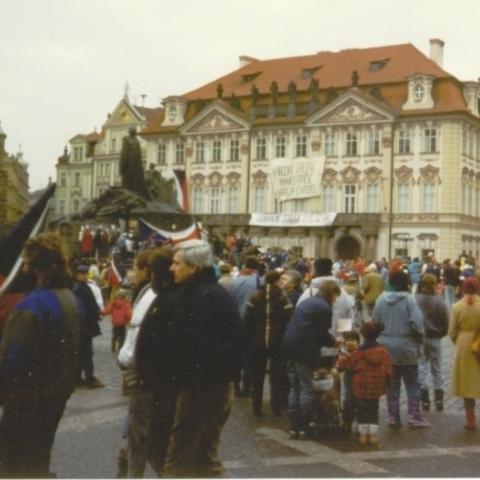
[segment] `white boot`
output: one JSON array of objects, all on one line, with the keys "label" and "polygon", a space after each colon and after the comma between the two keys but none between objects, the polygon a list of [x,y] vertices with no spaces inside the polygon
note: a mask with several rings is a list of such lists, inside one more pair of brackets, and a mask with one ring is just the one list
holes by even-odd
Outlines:
[{"label": "white boot", "polygon": [[367,424],[359,424],[358,427],[359,439],[359,443],[363,444],[367,444],[369,440],[369,425]]},{"label": "white boot", "polygon": [[372,445],[378,445],[379,443],[378,430],[378,425],[374,424],[370,424],[368,425],[369,437],[369,443]]}]

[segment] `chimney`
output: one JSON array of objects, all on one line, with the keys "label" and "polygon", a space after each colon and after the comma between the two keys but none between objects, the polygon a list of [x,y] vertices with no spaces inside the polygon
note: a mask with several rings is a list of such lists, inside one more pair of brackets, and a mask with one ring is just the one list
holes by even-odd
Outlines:
[{"label": "chimney", "polygon": [[250,63],[258,61],[258,59],[249,56],[243,55],[239,57],[240,63],[240,67],[238,68],[241,68],[245,66],[250,64]]},{"label": "chimney", "polygon": [[438,39],[430,39],[430,59],[436,63],[440,68],[443,68],[443,48],[445,43],[442,40]]}]

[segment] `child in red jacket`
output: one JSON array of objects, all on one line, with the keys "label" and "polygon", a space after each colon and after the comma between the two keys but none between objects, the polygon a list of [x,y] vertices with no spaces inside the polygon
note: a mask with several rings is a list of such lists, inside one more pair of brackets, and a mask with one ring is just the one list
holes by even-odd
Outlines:
[{"label": "child in red jacket", "polygon": [[130,303],[126,298],[127,292],[125,289],[120,289],[116,294],[116,298],[105,308],[101,311],[102,315],[106,315],[111,314],[112,332],[111,348],[113,353],[117,351],[116,346],[118,341],[118,352],[122,347],[125,339],[126,331],[126,326],[132,318],[132,307]]},{"label": "child in red jacket", "polygon": [[342,357],[339,361],[341,370],[353,371],[352,385],[353,393],[356,399],[359,442],[363,444],[369,443],[373,445],[378,445],[379,401],[380,397],[386,393],[386,389],[389,382],[392,368],[390,356],[387,350],[375,341],[381,332],[381,328],[375,323],[370,321],[362,324],[360,332],[364,340],[357,351],[348,356]]}]

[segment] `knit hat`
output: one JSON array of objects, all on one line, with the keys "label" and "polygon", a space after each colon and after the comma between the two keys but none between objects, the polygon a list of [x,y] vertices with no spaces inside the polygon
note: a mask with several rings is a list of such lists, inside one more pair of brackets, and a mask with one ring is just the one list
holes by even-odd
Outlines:
[{"label": "knit hat", "polygon": [[85,265],[78,265],[75,269],[75,273],[88,273],[89,271],[89,266]]},{"label": "knit hat", "polygon": [[382,329],[382,327],[374,322],[370,321],[366,321],[368,322],[363,323],[360,328],[360,332],[363,337],[368,340],[376,340],[380,334]]},{"label": "knit hat", "polygon": [[117,297],[115,298],[125,298],[127,294],[127,290],[125,289],[121,289],[119,290],[118,290],[115,296]]},{"label": "knit hat", "polygon": [[474,294],[478,293],[479,289],[479,283],[477,279],[473,277],[472,277],[465,279],[462,283],[461,287],[463,292],[466,294]]}]

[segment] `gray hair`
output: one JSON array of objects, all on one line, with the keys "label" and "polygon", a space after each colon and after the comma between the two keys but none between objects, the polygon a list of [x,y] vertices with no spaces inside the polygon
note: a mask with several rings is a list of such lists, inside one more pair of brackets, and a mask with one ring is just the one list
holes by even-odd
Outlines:
[{"label": "gray hair", "polygon": [[289,281],[293,284],[294,289],[298,289],[301,285],[302,281],[302,278],[299,272],[295,270],[291,269],[284,271],[284,275],[288,276],[289,277]]},{"label": "gray hair", "polygon": [[190,266],[197,266],[201,268],[206,268],[214,266],[214,259],[211,245],[203,240],[195,239],[182,242],[174,247],[174,253],[181,251],[183,252],[183,261]]}]

